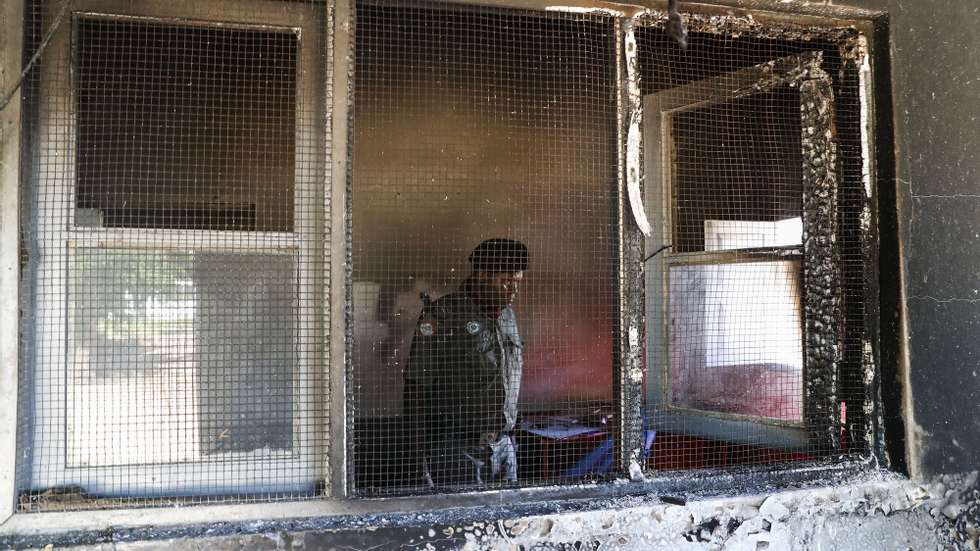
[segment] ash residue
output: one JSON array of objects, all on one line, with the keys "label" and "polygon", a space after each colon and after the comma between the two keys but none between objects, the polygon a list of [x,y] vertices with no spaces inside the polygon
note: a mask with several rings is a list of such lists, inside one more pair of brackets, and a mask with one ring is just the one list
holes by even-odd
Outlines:
[{"label": "ash residue", "polygon": [[[528,550],[616,549],[625,550],[673,549],[730,551],[768,549],[816,549],[869,551],[877,549],[975,549],[978,505],[976,475],[944,478],[923,486],[882,471],[873,471],[859,476],[842,474],[813,478],[809,489],[777,491],[751,484],[754,493],[731,497],[698,497],[697,484],[688,487],[686,507],[663,503],[650,491],[641,496],[622,495],[606,499],[552,503],[549,512],[539,507],[536,514],[522,507],[453,508],[441,511],[283,521],[263,521],[240,524],[213,524],[169,530],[116,530],[98,540],[43,538],[0,541],[0,547],[42,547],[52,543],[60,546],[107,544],[118,550],[226,548],[271,549],[315,548],[393,550],[399,549],[462,550],[520,549]],[[746,487],[747,472],[730,479],[717,472],[714,486],[704,485],[703,493],[723,485]],[[813,471],[826,475],[827,469]]]},{"label": "ash residue", "polygon": [[937,531],[946,548],[957,551],[977,551],[980,547],[980,485],[978,485],[978,473],[974,472],[964,475],[945,475],[936,479],[927,489],[931,497],[923,505],[939,523]]},{"label": "ash residue", "polygon": [[[788,21],[770,21],[760,22],[750,15],[741,16],[725,15],[713,15],[694,13],[684,13],[682,16],[690,34],[699,33],[722,35],[734,38],[749,36],[773,39],[803,41],[826,41],[841,42],[858,35],[857,29],[846,27],[824,27],[801,24]],[[669,16],[666,11],[650,10],[636,18],[639,25],[657,28],[665,28]]]},{"label": "ash residue", "polygon": [[833,112],[834,99],[831,78],[816,65],[800,85],[804,192],[804,275],[806,289],[804,307],[805,314],[807,414],[809,427],[824,427],[812,433],[813,440],[820,449],[835,450],[840,446],[840,414],[837,393],[837,369],[842,352],[841,265],[838,243],[838,203],[837,156]]}]

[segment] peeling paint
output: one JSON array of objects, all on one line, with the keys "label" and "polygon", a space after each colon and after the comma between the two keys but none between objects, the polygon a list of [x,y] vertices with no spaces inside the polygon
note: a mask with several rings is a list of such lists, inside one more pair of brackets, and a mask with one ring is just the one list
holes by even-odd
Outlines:
[{"label": "peeling paint", "polygon": [[[620,396],[617,415],[621,421],[618,428],[619,446],[617,462],[618,469],[624,469],[636,455],[633,450],[642,447],[643,365],[642,334],[644,325],[644,286],[643,267],[644,237],[651,229],[642,205],[640,191],[640,121],[642,104],[638,80],[638,49],[634,33],[633,18],[617,22],[617,80],[619,84],[617,115],[620,144],[620,209],[619,220],[620,236],[619,265],[620,323],[618,329],[618,344],[620,360],[614,368],[615,372],[614,392]],[[627,224],[625,212],[629,208],[636,225]]]},{"label": "peeling paint", "polygon": [[633,217],[642,234],[648,237],[651,233],[651,227],[643,207],[640,185],[641,127],[642,121],[642,98],[639,84],[638,49],[634,30],[633,19],[625,21],[623,26],[625,65],[626,69],[626,90],[629,110],[626,149],[627,193]]},{"label": "peeling paint", "polygon": [[[859,90],[861,140],[862,154],[862,181],[864,185],[866,197],[870,200],[873,196],[871,165],[872,153],[870,149],[872,130],[872,116],[869,109],[870,105],[872,75],[871,71],[867,40],[865,36],[859,36],[854,40],[856,46],[847,50],[851,55],[850,59],[857,61],[860,81]],[[848,59],[849,55],[842,55],[843,59]]]},{"label": "peeling paint", "polygon": [[864,190],[864,199],[859,219],[860,240],[865,262],[865,285],[869,290],[865,297],[865,330],[862,335],[861,368],[865,394],[862,406],[865,421],[863,439],[867,447],[879,457],[886,458],[883,435],[885,423],[881,397],[878,358],[873,341],[879,324],[880,306],[878,283],[866,274],[879,272],[876,210],[871,206],[877,202],[872,164],[873,155],[872,148],[874,114],[872,110],[873,80],[870,63],[870,49],[867,37],[860,35],[845,41],[840,48],[842,60],[856,69],[858,82],[857,87],[860,125],[861,159],[861,179]]}]

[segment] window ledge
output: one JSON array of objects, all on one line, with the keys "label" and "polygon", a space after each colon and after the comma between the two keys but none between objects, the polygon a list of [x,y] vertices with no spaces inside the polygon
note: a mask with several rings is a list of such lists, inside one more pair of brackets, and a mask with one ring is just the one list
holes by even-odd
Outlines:
[{"label": "window ledge", "polygon": [[824,462],[803,463],[781,471],[772,471],[766,467],[719,471],[715,470],[673,473],[641,482],[621,481],[603,484],[506,490],[468,494],[362,499],[326,499],[288,502],[106,510],[15,514],[0,526],[0,548],[99,544],[117,541],[137,541],[285,532],[364,530],[382,527],[412,527],[462,523],[551,514],[649,506],[663,503],[680,504],[712,500],[761,500],[767,495],[791,491],[900,483],[906,479],[899,474],[875,467],[866,460],[852,460],[832,465]]}]

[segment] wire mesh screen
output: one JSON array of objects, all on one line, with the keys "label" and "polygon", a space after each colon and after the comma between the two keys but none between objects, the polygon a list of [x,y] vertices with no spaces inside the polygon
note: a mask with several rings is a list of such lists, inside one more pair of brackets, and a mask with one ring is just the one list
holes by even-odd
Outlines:
[{"label": "wire mesh screen", "polygon": [[22,401],[29,404],[30,424],[23,431],[22,510],[44,510],[192,501],[242,501],[315,496],[325,477],[327,320],[323,297],[330,264],[326,218],[324,82],[316,80],[327,71],[325,13],[313,4],[285,3],[274,9],[245,1],[218,11],[188,3],[147,2],[113,15],[92,15],[100,2],[34,3],[29,15],[38,30],[52,28],[64,12],[31,83],[35,125],[33,183],[24,195],[32,307],[24,325],[29,339],[21,388]]},{"label": "wire mesh screen", "polygon": [[[296,83],[299,39],[296,33],[225,29],[82,19],[77,24],[75,52],[77,67],[77,143],[76,226],[291,232],[293,220]],[[250,163],[245,160],[260,151],[264,160]]]},{"label": "wire mesh screen", "polygon": [[545,483],[609,472],[586,461],[590,451],[605,446],[611,460],[613,446],[613,334],[617,323],[617,161],[615,32],[612,18],[431,4],[381,5],[357,3],[352,170],[354,348],[352,409],[355,421],[352,443],[354,486],[358,493],[437,491]]},{"label": "wire mesh screen", "polygon": [[671,253],[705,253],[694,257],[695,263],[671,265],[668,269],[669,368],[667,385],[672,406],[802,422],[802,312],[800,300],[801,263],[791,260],[740,262],[729,254],[735,250],[801,246],[803,192],[798,92],[786,86],[772,91],[674,113],[669,124],[673,148],[670,214],[672,218]]},{"label": "wire mesh screen", "polygon": [[[332,87],[332,13],[319,1],[251,2],[36,0],[28,3],[28,51],[45,50],[26,83],[22,243],[24,260],[18,481],[21,511],[314,497],[326,482],[326,461],[348,461],[351,492],[358,495],[439,492],[574,482],[624,476],[619,435],[643,443],[633,458],[650,471],[806,460],[868,452],[870,348],[866,319],[867,238],[859,74],[850,31],[687,14],[691,48],[682,52],[662,30],[663,15],[652,12],[631,22],[608,14],[534,11],[422,2],[355,2],[353,30],[352,80],[348,183],[330,183],[328,122]],[[634,52],[639,58],[645,205],[653,228],[645,262],[630,248],[636,233],[620,175],[636,158],[629,146]],[[646,321],[646,404],[633,410],[627,397],[641,392],[620,355],[637,347],[620,329],[643,313]],[[347,366],[329,365],[332,321],[328,304],[348,290]],[[332,186],[346,186],[347,236],[331,235]],[[344,393],[350,419],[327,419],[328,396]],[[350,256],[345,286],[328,276],[343,247]],[[331,436],[346,430],[347,458],[326,457]],[[625,292],[644,273],[644,312]],[[328,389],[327,376],[345,368],[349,389]]]},{"label": "wire mesh screen", "polygon": [[[662,20],[650,16],[637,29],[641,93],[644,99],[644,155],[648,212],[656,229],[647,246],[649,254],[659,251],[647,264],[647,399],[644,422],[657,433],[646,465],[650,470],[711,468],[753,463],[771,464],[867,451],[863,410],[866,404],[864,343],[865,253],[859,224],[866,207],[863,190],[857,67],[841,57],[848,34],[829,32],[826,39],[801,34],[799,27],[764,28],[740,18],[710,19],[692,16],[686,20],[691,27],[690,48],[683,52],[661,28]],[[832,267],[833,288],[827,292],[817,284],[816,265]],[[811,113],[823,101],[832,117],[816,122]],[[829,355],[819,356],[819,342],[829,342]],[[820,156],[829,148],[837,155]],[[814,243],[834,243],[824,249]]]},{"label": "wire mesh screen", "polygon": [[798,90],[783,86],[773,91],[681,111],[673,115],[670,129],[674,162],[671,194],[673,223],[672,252],[683,253],[792,245],[799,245],[802,234],[802,197],[803,193]]}]

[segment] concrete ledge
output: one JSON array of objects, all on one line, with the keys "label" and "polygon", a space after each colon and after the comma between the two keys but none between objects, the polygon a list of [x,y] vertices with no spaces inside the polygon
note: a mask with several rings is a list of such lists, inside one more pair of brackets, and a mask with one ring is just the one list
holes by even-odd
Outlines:
[{"label": "concrete ledge", "polygon": [[463,495],[440,495],[406,498],[333,500],[239,505],[200,505],[176,508],[154,508],[48,513],[17,514],[0,527],[0,548],[54,545],[89,545],[208,538],[236,538],[273,534],[374,532],[382,528],[406,530],[402,536],[421,528],[458,526],[561,514],[590,514],[672,506],[667,503],[685,503],[684,510],[708,507],[759,507],[767,496],[779,492],[781,499],[800,500],[797,496],[815,492],[830,501],[851,502],[869,492],[886,495],[892,511],[926,498],[929,493],[896,474],[856,462],[833,466],[812,465],[779,472],[753,469],[725,472],[712,471],[685,473],[638,483],[621,481],[601,485],[502,491]]},{"label": "concrete ledge", "polygon": [[168,529],[149,526],[139,529],[112,528],[41,535],[0,537],[0,547],[35,548],[75,546],[80,549],[363,549],[379,550],[410,549],[628,549],[743,550],[776,549],[872,550],[957,548],[957,526],[977,497],[976,475],[945,478],[929,484],[918,484],[883,471],[868,471],[835,480],[846,483],[770,493],[763,491],[741,496],[694,496],[684,504],[668,503],[654,495],[537,504],[538,513],[527,507],[481,507],[388,515],[382,514],[233,523],[205,523]]}]

